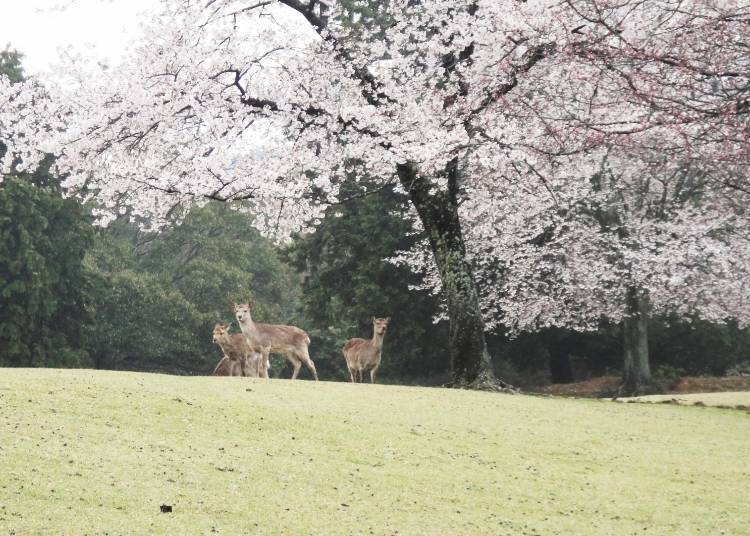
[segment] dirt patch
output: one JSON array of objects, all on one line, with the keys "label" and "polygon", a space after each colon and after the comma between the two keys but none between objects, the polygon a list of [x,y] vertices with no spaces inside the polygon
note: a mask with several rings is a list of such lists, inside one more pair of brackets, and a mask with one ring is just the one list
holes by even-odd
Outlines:
[{"label": "dirt patch", "polygon": [[[708,393],[723,392],[750,391],[750,377],[686,377],[670,382],[659,382],[666,394]],[[580,397],[607,397],[616,392],[621,380],[619,376],[603,376],[576,383],[564,384],[554,384],[527,388],[526,392],[545,394],[557,396]]]},{"label": "dirt patch", "polygon": [[687,377],[679,379],[671,388],[669,392],[678,393],[694,393],[719,392],[746,391],[750,390],[750,377],[743,377],[738,376],[734,377]]},{"label": "dirt patch", "polygon": [[580,382],[565,384],[553,384],[542,386],[528,387],[526,392],[545,394],[556,396],[583,397],[596,397],[607,396],[616,390],[620,383],[621,378],[616,376],[603,376]]},{"label": "dirt patch", "polygon": [[629,398],[621,398],[617,400],[620,402],[631,402],[673,404],[699,406],[708,406],[726,409],[734,409],[746,411],[750,404],[750,392],[746,391],[742,392],[731,392],[723,391],[722,392],[679,394],[653,395]]}]

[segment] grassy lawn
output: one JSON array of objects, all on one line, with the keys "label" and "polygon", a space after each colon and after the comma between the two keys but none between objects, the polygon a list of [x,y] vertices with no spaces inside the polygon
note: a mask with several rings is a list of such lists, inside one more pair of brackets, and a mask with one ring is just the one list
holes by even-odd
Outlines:
[{"label": "grassy lawn", "polygon": [[[191,378],[116,372],[0,369],[0,534],[437,534],[569,534],[573,535],[646,534],[747,534],[750,518],[747,501],[750,478],[750,415],[736,410],[518,396],[422,388],[199,377]],[[160,504],[172,505],[173,513],[160,514]]]}]

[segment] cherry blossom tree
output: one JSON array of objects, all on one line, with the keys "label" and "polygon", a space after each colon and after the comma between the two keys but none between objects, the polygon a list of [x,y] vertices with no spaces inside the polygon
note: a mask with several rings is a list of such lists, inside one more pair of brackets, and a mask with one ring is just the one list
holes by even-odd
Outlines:
[{"label": "cherry blossom tree", "polygon": [[[396,181],[409,196],[439,274],[451,324],[449,348],[457,386],[497,387],[486,346],[477,285],[467,255],[465,228],[467,207],[477,215],[493,206],[499,180],[524,188],[565,188],[572,197],[588,194],[585,177],[593,177],[606,153],[633,154],[647,150],[696,165],[714,182],[740,190],[748,188],[740,172],[748,161],[748,105],[747,2],[718,0],[461,0],[404,0],[383,2],[377,19],[390,25],[355,26],[341,12],[353,3],[330,0],[164,0],[162,13],[148,24],[144,41],[115,69],[93,68],[82,62],[67,66],[69,77],[55,87],[0,85],[0,136],[13,140],[2,165],[32,165],[39,151],[54,152],[71,192],[97,197],[105,210],[115,211],[125,202],[156,226],[178,215],[182,205],[207,199],[246,200],[261,217],[258,222],[279,236],[314,223],[324,205],[338,199],[338,185],[345,174],[362,173],[385,182]],[[544,204],[532,207],[535,213],[546,214]]]},{"label": "cherry blossom tree", "polygon": [[[623,323],[623,393],[642,393],[652,388],[648,352],[648,318],[654,314],[673,314],[689,318],[697,316],[719,324],[733,318],[743,325],[750,323],[750,280],[747,263],[750,259],[750,228],[746,209],[750,196],[713,184],[704,172],[688,167],[633,179],[622,171],[637,168],[637,163],[607,158],[594,176],[589,179],[587,193],[540,189],[511,190],[489,211],[487,206],[480,208],[484,225],[471,225],[467,237],[480,285],[482,306],[489,323],[506,325],[514,332],[557,326],[583,330],[596,329],[602,319]],[[477,216],[466,214],[465,220]]]}]

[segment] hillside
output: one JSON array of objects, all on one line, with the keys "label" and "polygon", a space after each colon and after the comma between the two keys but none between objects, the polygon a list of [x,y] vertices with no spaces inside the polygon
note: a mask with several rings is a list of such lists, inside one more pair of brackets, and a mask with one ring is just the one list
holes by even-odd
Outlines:
[{"label": "hillside", "polygon": [[[405,387],[158,375],[80,370],[0,369],[0,533],[5,534],[398,534],[741,534],[750,521],[745,499],[750,478],[750,420],[746,412],[709,408],[615,403]],[[161,504],[173,506],[172,513],[160,513]]]}]

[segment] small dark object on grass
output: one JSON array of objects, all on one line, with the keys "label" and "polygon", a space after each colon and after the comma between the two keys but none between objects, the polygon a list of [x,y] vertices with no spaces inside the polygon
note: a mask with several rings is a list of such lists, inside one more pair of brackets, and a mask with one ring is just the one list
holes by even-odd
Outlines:
[{"label": "small dark object on grass", "polygon": [[704,403],[700,401],[696,401],[692,404],[695,406],[705,406],[705,403]]},{"label": "small dark object on grass", "polygon": [[171,513],[172,511],[172,506],[170,505],[162,504],[160,507],[161,512],[164,513]]}]

